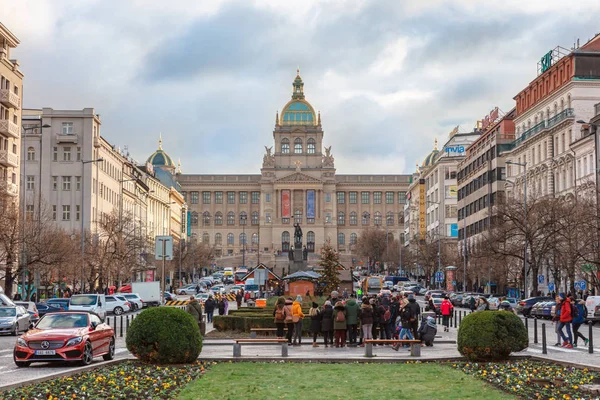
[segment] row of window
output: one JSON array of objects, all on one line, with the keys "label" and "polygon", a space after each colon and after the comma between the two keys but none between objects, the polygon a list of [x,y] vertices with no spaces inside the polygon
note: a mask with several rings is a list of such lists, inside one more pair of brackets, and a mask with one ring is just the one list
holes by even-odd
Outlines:
[{"label": "row of window", "polygon": [[[202,226],[209,226],[211,223],[211,215],[208,211],[202,212]],[[197,226],[199,221],[199,214],[195,211],[190,214],[190,222],[192,226]],[[217,211],[214,216],[214,225],[223,225],[223,213]],[[251,225],[259,225],[259,213],[256,211],[251,213]],[[235,225],[235,220],[236,220],[234,212],[227,212],[227,225]],[[239,214],[239,225],[246,225],[248,218],[246,211]]]},{"label": "row of window", "polygon": [[[284,231],[281,236],[282,246],[285,250],[289,250],[289,248],[291,237],[290,232]],[[226,236],[226,243],[229,247],[235,245],[235,235],[229,232]],[[315,235],[313,231],[307,231],[307,244],[314,246],[315,240]],[[338,245],[346,245],[346,235],[343,233],[338,233],[337,240]],[[239,234],[238,245],[247,245],[247,235],[244,233]],[[259,245],[259,237],[257,233],[251,233],[251,245]],[[222,233],[216,233],[214,239],[214,245],[222,245]],[[202,235],[202,242],[210,245],[210,236],[208,232],[204,232]],[[359,236],[355,233],[351,233],[349,245],[355,245]],[[390,234],[390,240],[393,240],[393,235]]]},{"label": "row of window", "polygon": [[[458,210],[458,221],[480,211],[488,208],[488,195],[486,194],[480,198],[470,203],[464,207]],[[496,204],[497,192],[492,192],[490,199],[490,205],[492,206]]]},{"label": "row of window", "polygon": [[462,168],[457,175],[458,183],[461,183],[471,172],[476,170],[487,162],[492,160],[496,158],[497,154],[496,153],[496,146],[492,146],[492,147],[475,159],[470,163]]},{"label": "row of window", "polygon": [[[72,185],[73,179],[74,177],[75,188],[76,192],[81,190],[81,176],[77,176],[73,177],[69,176],[62,176],[60,180],[61,184],[62,191],[72,191]],[[26,190],[35,190],[35,176],[30,175],[26,177]],[[59,176],[52,176],[52,189],[56,192],[59,188]]]},{"label": "row of window", "polygon": [[[355,212],[351,212],[349,215],[349,225],[358,225],[358,214]],[[346,225],[346,214],[343,212],[338,212],[337,221],[337,225]],[[386,225],[390,226],[394,225],[394,212],[386,212]],[[382,225],[382,221],[383,215],[379,212],[374,212],[374,224],[378,226]],[[369,225],[370,219],[370,215],[367,211],[362,214],[361,223],[363,225]],[[398,224],[402,224],[404,219],[403,213],[398,213]]]},{"label": "row of window", "polygon": [[493,183],[497,181],[502,181],[506,179],[506,171],[504,167],[500,167],[495,169],[487,171],[477,177],[472,179],[470,183],[464,186],[458,190],[458,199],[459,201],[467,197],[471,194],[482,188],[487,185]]},{"label": "row of window", "polygon": [[[72,207],[69,205],[62,205],[62,210],[61,221],[70,221],[72,216]],[[34,210],[34,205],[26,205],[26,212],[28,218],[33,218]],[[55,222],[58,218],[58,205],[52,205],[52,218]],[[80,218],[80,205],[76,205],[74,211],[74,220],[79,222]]]},{"label": "row of window", "polygon": [[[352,191],[347,193],[348,195],[348,204],[357,204],[358,200],[358,192]],[[370,204],[371,192],[361,192],[361,204]],[[382,200],[383,192],[378,191],[373,193],[373,204],[381,204]],[[390,191],[385,193],[385,200],[386,204],[394,204],[394,199],[395,193]],[[346,192],[337,192],[337,204],[346,204]],[[406,192],[398,192],[397,195],[398,200],[398,204],[405,204],[406,200]]]},{"label": "row of window", "polygon": [[[294,154],[299,154],[303,153],[303,140],[300,138],[295,138],[293,143],[294,147]],[[281,154],[290,154],[290,140],[287,138],[283,138],[281,141]],[[307,141],[307,154],[316,154],[316,140],[310,137]]]},{"label": "row of window", "polygon": [[[220,191],[213,192],[207,191],[202,191],[202,204],[210,204],[213,199],[215,204],[223,204],[223,198],[224,192]],[[248,204],[248,192],[244,191],[239,191],[237,196],[239,204]],[[192,204],[198,204],[200,192],[196,191],[191,191],[189,194],[189,202]],[[229,191],[225,193],[227,200],[227,204],[236,204],[236,192],[232,191]],[[260,200],[260,191],[253,191],[251,194],[251,204],[259,204]],[[188,201],[188,192],[182,192],[185,201]],[[270,194],[266,194],[266,198],[267,202],[270,202]]]},{"label": "row of window", "polygon": [[[466,227],[466,238],[485,232],[488,228],[488,221],[487,217],[473,223]],[[458,239],[462,241],[465,237],[465,228],[461,228],[458,232]],[[494,226],[495,221],[496,221],[493,215],[490,222]]]},{"label": "row of window", "polygon": [[[60,150],[62,150],[62,157],[60,161],[68,162],[75,161],[81,161],[81,147],[61,146]],[[29,146],[27,154],[27,161],[35,161],[35,149]],[[59,161],[59,147],[54,145],[53,150],[53,156],[52,160],[56,162]],[[75,151],[75,158],[73,158],[73,151]]]}]

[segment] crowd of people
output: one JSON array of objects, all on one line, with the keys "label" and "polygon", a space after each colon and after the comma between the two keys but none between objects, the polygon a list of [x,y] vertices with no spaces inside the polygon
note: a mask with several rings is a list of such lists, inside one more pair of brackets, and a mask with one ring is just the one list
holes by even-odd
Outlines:
[{"label": "crowd of people", "polygon": [[566,348],[570,348],[577,347],[579,337],[583,340],[587,347],[589,340],[579,330],[581,326],[585,321],[585,317],[588,312],[587,308],[583,299],[578,300],[574,297],[561,293],[555,297],[556,302],[555,313],[553,321],[557,335],[557,341],[555,345]]},{"label": "crowd of people", "polygon": [[[307,316],[302,309],[302,296],[298,295],[295,299],[291,298],[279,297],[273,310],[274,321],[277,329],[277,338],[287,338],[289,344],[293,346],[302,344],[302,327],[304,318],[310,318],[310,332],[312,336],[312,347],[319,347],[318,337],[322,335],[324,347],[342,348],[347,345],[353,347],[365,345],[364,340],[375,339],[389,340],[393,339],[420,340],[424,346],[432,346],[437,332],[435,313],[422,316],[421,309],[413,295],[403,296],[366,296],[361,299],[360,306],[354,293],[346,300],[334,290],[321,307],[313,301]],[[397,350],[401,347],[396,343],[393,348]]]}]

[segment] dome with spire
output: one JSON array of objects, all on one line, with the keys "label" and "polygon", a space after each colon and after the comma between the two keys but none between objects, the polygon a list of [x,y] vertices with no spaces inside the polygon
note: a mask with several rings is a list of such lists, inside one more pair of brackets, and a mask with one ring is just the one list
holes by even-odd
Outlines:
[{"label": "dome with spire", "polygon": [[155,167],[161,167],[166,169],[173,170],[176,168],[175,164],[171,158],[162,148],[162,135],[160,135],[159,140],[159,145],[157,150],[148,158],[147,162],[151,164]]},{"label": "dome with spire", "polygon": [[303,91],[303,82],[298,68],[296,77],[293,83],[293,87],[292,100],[287,103],[283,109],[280,120],[280,125],[286,126],[295,125],[303,125],[314,126],[318,124],[314,109],[305,99]]},{"label": "dome with spire", "polygon": [[437,137],[435,140],[434,150],[428,155],[427,155],[422,164],[422,167],[428,167],[432,166],[439,152],[437,142]]}]

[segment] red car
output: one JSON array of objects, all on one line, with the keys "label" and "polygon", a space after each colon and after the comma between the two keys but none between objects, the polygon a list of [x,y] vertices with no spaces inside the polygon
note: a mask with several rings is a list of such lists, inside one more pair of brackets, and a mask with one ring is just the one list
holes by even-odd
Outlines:
[{"label": "red car", "polygon": [[115,350],[115,336],[113,328],[103,322],[97,314],[85,312],[66,312],[46,313],[31,330],[18,338],[14,351],[14,361],[17,367],[27,367],[33,362],[66,361],[77,361],[84,365],[88,365],[92,363],[94,357],[102,356],[104,360],[110,360],[114,358]]}]

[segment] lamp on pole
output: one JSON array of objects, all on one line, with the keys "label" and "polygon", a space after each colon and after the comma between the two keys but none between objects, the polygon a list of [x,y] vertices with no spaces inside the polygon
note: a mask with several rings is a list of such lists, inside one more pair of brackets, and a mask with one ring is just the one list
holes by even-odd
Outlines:
[{"label": "lamp on pole", "polygon": [[[438,219],[438,225],[436,230],[438,238],[438,255],[437,253],[438,259],[438,272],[441,271],[441,236],[439,231],[440,227],[439,217]],[[441,204],[441,203],[433,201],[426,200],[426,204],[433,204],[438,205],[438,208]],[[439,212],[438,215],[439,216]]]},{"label": "lamp on pole", "polygon": [[85,261],[84,257],[85,249],[85,229],[84,220],[85,206],[84,202],[85,196],[85,172],[84,170],[85,164],[92,163],[101,162],[105,160],[102,158],[91,160],[81,160],[82,166],[82,175],[81,186],[82,184],[81,193],[82,198],[81,201],[81,256],[82,260],[81,271],[81,293],[85,292],[84,291],[85,273]]},{"label": "lamp on pole", "polygon": [[242,245],[242,266],[245,267],[245,263],[246,245],[245,224],[246,226],[247,215],[243,213],[240,217],[240,221],[242,225],[243,229],[243,233],[242,236],[243,240]]},{"label": "lamp on pole", "polygon": [[528,271],[527,250],[528,246],[527,237],[527,162],[522,163],[514,162],[507,160],[506,163],[508,165],[513,165],[520,166],[524,167],[524,194],[523,198],[524,204],[524,239],[525,237],[524,244],[524,295],[526,299],[528,296],[527,290],[528,288],[527,284],[528,282]]}]

